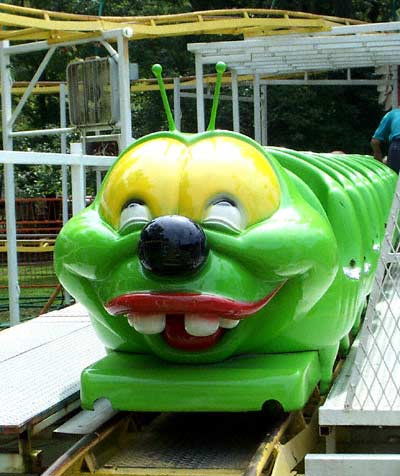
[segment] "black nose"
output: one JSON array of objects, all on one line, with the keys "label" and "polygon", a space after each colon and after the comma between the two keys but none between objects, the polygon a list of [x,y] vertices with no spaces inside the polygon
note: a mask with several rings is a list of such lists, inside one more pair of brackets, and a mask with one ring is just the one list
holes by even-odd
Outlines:
[{"label": "black nose", "polygon": [[179,276],[195,272],[205,263],[208,253],[206,237],[201,227],[188,218],[176,215],[164,216],[155,219],[148,223],[142,231],[139,246],[139,258],[144,268],[156,274],[163,276]]}]

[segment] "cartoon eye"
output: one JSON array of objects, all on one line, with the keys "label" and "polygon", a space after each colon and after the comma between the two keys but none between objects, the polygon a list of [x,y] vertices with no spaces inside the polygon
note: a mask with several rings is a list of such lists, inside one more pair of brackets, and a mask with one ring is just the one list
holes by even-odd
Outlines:
[{"label": "cartoon eye", "polygon": [[211,204],[207,210],[205,218],[203,221],[204,224],[210,224],[224,227],[236,231],[241,231],[245,226],[245,220],[244,215],[235,203],[229,199],[223,198]]},{"label": "cartoon eye", "polygon": [[127,202],[121,211],[119,228],[121,232],[125,230],[129,227],[136,225],[140,226],[148,222],[152,219],[151,214],[149,209],[142,201],[136,200],[132,200]]}]

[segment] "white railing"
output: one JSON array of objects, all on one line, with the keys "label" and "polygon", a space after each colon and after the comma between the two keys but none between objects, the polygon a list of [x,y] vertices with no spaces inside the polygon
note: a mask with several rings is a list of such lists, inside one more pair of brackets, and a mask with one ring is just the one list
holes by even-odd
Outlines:
[{"label": "white railing", "polygon": [[72,206],[73,215],[85,207],[86,187],[86,167],[107,168],[117,159],[113,156],[101,156],[83,155],[79,148],[80,144],[71,144],[72,154],[27,152],[5,151],[0,151],[0,165],[3,165],[6,180],[5,197],[7,240],[7,260],[9,307],[9,322],[11,326],[20,323],[20,307],[19,303],[20,291],[18,280],[17,237],[16,229],[15,196],[14,166],[33,165],[48,165],[66,167],[71,166]]}]

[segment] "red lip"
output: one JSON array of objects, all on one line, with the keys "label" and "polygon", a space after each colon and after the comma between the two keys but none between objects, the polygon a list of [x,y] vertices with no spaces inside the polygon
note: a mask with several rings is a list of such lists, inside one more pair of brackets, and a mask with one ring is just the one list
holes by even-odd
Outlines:
[{"label": "red lip", "polygon": [[105,304],[106,310],[113,315],[127,314],[135,312],[138,313],[157,313],[174,314],[178,313],[217,314],[227,318],[240,319],[255,313],[267,304],[276,294],[280,290],[284,283],[282,283],[270,293],[260,300],[253,302],[243,302],[216,295],[196,293],[153,293],[149,292],[126,294],[115,297]]}]

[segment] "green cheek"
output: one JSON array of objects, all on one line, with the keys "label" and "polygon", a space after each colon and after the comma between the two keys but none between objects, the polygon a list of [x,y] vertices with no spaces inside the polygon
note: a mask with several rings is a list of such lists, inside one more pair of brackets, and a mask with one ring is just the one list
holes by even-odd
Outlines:
[{"label": "green cheek", "polygon": [[115,265],[128,254],[133,254],[137,246],[138,233],[125,237],[121,237],[100,220],[99,216],[95,211],[88,209],[71,219],[61,232],[57,240],[55,254],[55,265],[60,282],[76,300],[85,306],[88,311],[95,329],[100,338],[106,347],[123,351],[146,352],[148,348],[144,341],[143,336],[134,331],[129,325],[126,318],[110,316],[104,308],[104,304],[97,291],[98,283],[106,282]]},{"label": "green cheek", "polygon": [[55,265],[57,274],[61,273],[64,268],[75,274],[91,280],[102,280],[107,278],[116,263],[126,255],[135,254],[140,233],[135,233],[122,237],[107,224],[103,222],[96,211],[89,208],[72,218],[64,227],[57,238],[55,250]]},{"label": "green cheek", "polygon": [[303,202],[298,208],[298,213],[294,216],[291,210],[282,209],[272,218],[251,228],[238,236],[223,234],[209,230],[207,236],[211,247],[217,251],[224,254],[234,261],[240,264],[254,276],[261,280],[280,281],[311,273],[318,274],[318,287],[326,289],[338,271],[338,256],[336,240],[329,224],[325,218],[320,216]]}]

